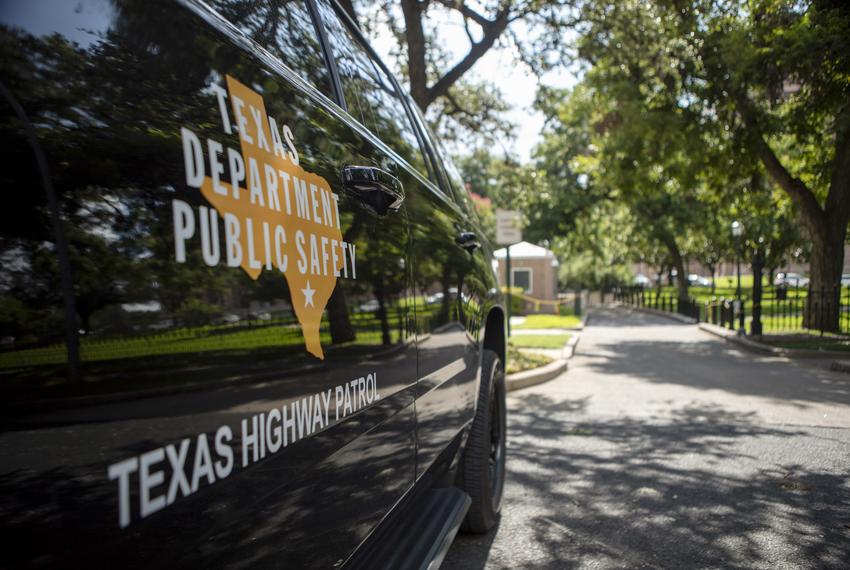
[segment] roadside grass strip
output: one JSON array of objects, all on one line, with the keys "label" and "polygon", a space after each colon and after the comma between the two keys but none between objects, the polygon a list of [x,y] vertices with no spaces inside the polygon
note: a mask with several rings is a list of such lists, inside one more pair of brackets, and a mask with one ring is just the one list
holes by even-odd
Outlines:
[{"label": "roadside grass strip", "polygon": [[581,323],[581,319],[573,315],[568,315],[564,316],[558,315],[535,314],[526,316],[524,321],[520,324],[511,326],[515,329],[534,329],[571,328],[578,327]]},{"label": "roadside grass strip", "polygon": [[800,338],[772,338],[767,334],[760,339],[763,343],[780,348],[802,350],[850,352],[850,339],[843,337],[837,337],[827,336],[821,337],[814,334],[810,335],[798,335]]},{"label": "roadside grass strip", "polygon": [[570,339],[571,335],[567,334],[548,334],[544,335],[530,334],[523,334],[510,337],[510,344],[517,348],[532,348],[555,349],[563,348],[567,341]]}]

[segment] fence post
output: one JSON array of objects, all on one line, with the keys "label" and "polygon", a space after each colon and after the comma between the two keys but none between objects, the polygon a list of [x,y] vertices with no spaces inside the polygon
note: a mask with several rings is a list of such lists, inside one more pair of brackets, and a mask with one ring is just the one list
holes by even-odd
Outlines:
[{"label": "fence post", "polygon": [[761,319],[762,313],[761,307],[762,295],[762,275],[764,263],[764,251],[759,246],[754,253],[752,268],[753,270],[753,285],[752,292],[753,296],[751,334],[755,336],[761,336],[763,331]]}]

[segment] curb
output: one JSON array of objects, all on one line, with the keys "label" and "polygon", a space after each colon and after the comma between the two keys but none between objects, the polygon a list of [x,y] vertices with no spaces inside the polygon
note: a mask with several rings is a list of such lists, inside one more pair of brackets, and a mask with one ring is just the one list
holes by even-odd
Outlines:
[{"label": "curb", "polygon": [[546,365],[533,369],[507,375],[505,379],[506,385],[506,390],[509,392],[536,385],[546,382],[555,378],[564,372],[568,369],[568,360],[574,355],[576,346],[581,336],[577,334],[572,336],[563,348],[562,357]]},{"label": "curb", "polygon": [[[842,352],[779,348],[748,338],[728,329],[708,323],[699,323],[699,329],[725,340],[749,351],[760,354],[779,357],[811,359],[825,359],[846,358],[848,354]],[[850,372],[850,363],[834,361],[831,366],[834,371]]]},{"label": "curb", "polygon": [[565,330],[576,331],[582,331],[587,325],[589,321],[591,313],[591,308],[586,308],[580,322],[577,326],[571,327],[565,327]]},{"label": "curb", "polygon": [[787,349],[782,349],[757,342],[740,335],[734,330],[730,330],[720,326],[708,323],[701,323],[697,326],[701,330],[747,350],[758,354],[774,356],[786,356]]},{"label": "curb", "polygon": [[668,312],[644,307],[631,307],[632,310],[648,314],[666,318],[685,324],[699,324],[696,319],[675,313]]}]

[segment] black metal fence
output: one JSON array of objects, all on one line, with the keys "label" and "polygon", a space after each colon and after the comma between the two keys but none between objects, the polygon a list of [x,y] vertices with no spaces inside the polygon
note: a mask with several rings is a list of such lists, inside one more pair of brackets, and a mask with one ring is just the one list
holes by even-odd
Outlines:
[{"label": "black metal fence", "polygon": [[761,298],[761,320],[765,332],[799,331],[801,330],[816,331],[820,333],[850,334],[850,287],[835,286],[826,288],[802,287],[804,288],[778,287],[766,288]]},{"label": "black metal fence", "polygon": [[679,299],[677,295],[667,294],[649,290],[639,287],[622,287],[614,289],[613,294],[614,301],[637,307],[648,308],[668,312],[681,314],[702,321],[706,320],[702,317],[702,309],[699,303],[693,298],[686,299]]},{"label": "black metal fence", "polygon": [[800,332],[804,331],[835,334],[850,335],[850,287],[837,286],[832,288],[806,288],[774,287],[764,288],[759,305],[755,305],[750,296],[746,294],[739,302],[732,298],[720,297],[679,299],[677,295],[638,287],[622,287],[614,290],[614,300],[631,306],[642,307],[681,314],[698,320],[734,329],[744,328],[752,334],[752,321],[757,314],[764,333]]}]

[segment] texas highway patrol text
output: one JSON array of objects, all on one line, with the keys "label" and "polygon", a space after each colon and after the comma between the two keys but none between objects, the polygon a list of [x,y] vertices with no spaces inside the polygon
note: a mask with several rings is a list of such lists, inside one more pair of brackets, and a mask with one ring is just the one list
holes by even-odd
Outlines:
[{"label": "texas highway patrol text", "polygon": [[[286,404],[242,419],[237,433],[228,425],[222,425],[213,433],[205,433],[154,449],[110,465],[107,470],[108,478],[116,482],[118,497],[118,525],[125,529],[132,521],[147,517],[171,505],[180,498],[192,495],[200,489],[230,476],[237,467],[237,459],[241,460],[241,468],[245,468],[278,452],[283,448],[324,429],[330,425],[380,399],[377,389],[377,374],[373,372],[327,390],[303,397]],[[135,510],[131,501],[131,489],[134,485],[138,487],[138,504]],[[234,442],[241,443],[241,458],[234,454]],[[166,482],[166,462],[170,467],[170,480]]]}]

